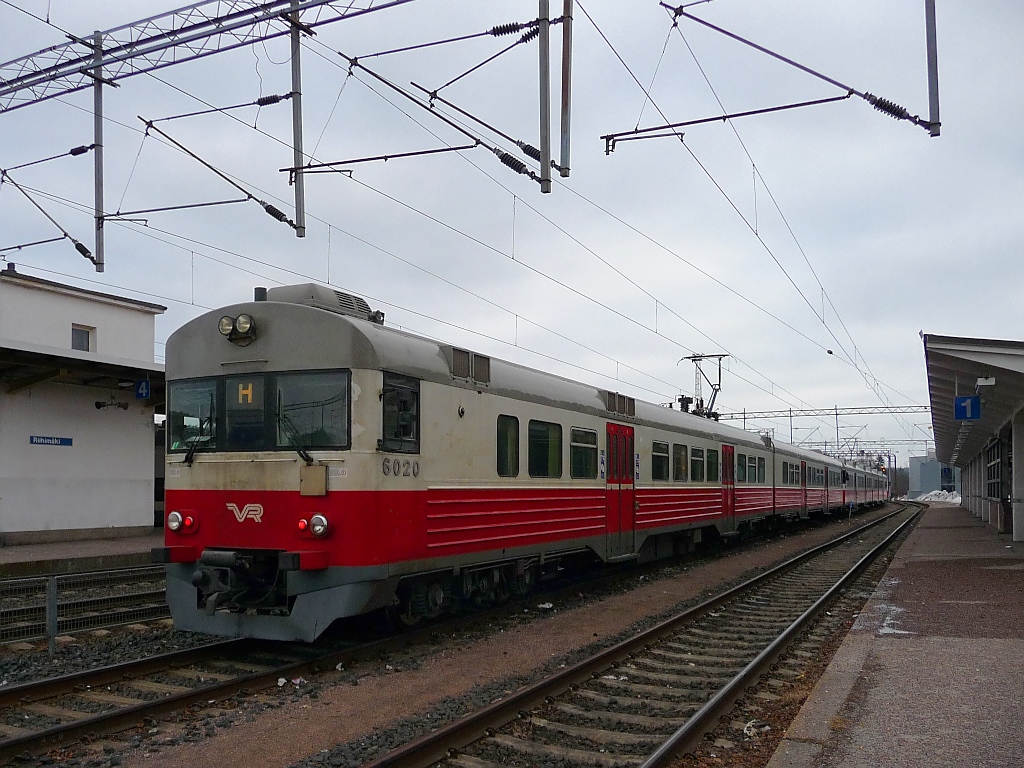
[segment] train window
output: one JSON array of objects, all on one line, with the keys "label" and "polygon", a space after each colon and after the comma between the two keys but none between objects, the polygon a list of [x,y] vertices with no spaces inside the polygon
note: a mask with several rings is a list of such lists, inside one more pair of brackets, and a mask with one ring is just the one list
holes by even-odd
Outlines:
[{"label": "train window", "polygon": [[686,445],[677,444],[673,444],[672,448],[673,466],[673,480],[676,482],[686,482],[688,478],[688,451]]},{"label": "train window", "polygon": [[692,482],[704,482],[704,450],[700,448],[691,448],[690,476]]},{"label": "train window", "polygon": [[509,415],[499,415],[497,421],[497,474],[502,477],[517,477],[519,473],[519,422],[517,418]]},{"label": "train window", "polygon": [[598,469],[598,436],[596,431],[578,428],[570,428],[570,477],[593,479],[597,477]]},{"label": "train window", "polygon": [[651,466],[652,480],[661,481],[669,481],[669,443],[654,441],[652,444],[652,461]]},{"label": "train window", "polygon": [[381,398],[382,404],[382,438],[379,443],[380,450],[394,452],[419,453],[419,381],[408,377],[385,373]]},{"label": "train window", "polygon": [[766,482],[766,461],[764,457],[757,457],[757,482],[762,484]]},{"label": "train window", "polygon": [[168,409],[168,451],[173,452],[183,452],[188,450],[194,443],[198,443],[197,450],[216,449],[216,438],[218,429],[217,396],[217,382],[211,379],[199,380],[169,382],[168,387],[169,404]]},{"label": "train window", "polygon": [[719,454],[718,450],[712,449],[708,449],[706,453],[706,478],[708,482],[719,482]]},{"label": "train window", "polygon": [[758,482],[757,477],[757,459],[753,456],[748,456],[747,474],[749,483],[753,483]]},{"label": "train window", "polygon": [[562,427],[557,424],[531,420],[528,426],[528,466],[530,477],[537,477],[560,478],[562,474]]},{"label": "train window", "polygon": [[265,401],[265,382],[263,374],[225,377],[225,391],[224,446],[226,450],[260,450],[266,448]]},{"label": "train window", "polygon": [[747,458],[745,454],[739,453],[736,456],[736,483],[743,483],[747,481],[747,474],[746,470],[747,464]]},{"label": "train window", "polygon": [[275,417],[276,427],[276,444],[277,448],[300,447],[326,447],[349,448],[349,374],[342,371],[312,371],[277,375],[276,380]]}]

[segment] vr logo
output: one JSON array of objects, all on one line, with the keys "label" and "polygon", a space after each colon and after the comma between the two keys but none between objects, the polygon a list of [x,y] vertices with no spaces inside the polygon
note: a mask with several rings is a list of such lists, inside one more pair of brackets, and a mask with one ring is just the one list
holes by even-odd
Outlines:
[{"label": "vr logo", "polygon": [[264,512],[263,505],[256,503],[246,504],[241,510],[235,503],[227,503],[227,508],[231,511],[238,522],[242,524],[248,517],[259,523]]}]

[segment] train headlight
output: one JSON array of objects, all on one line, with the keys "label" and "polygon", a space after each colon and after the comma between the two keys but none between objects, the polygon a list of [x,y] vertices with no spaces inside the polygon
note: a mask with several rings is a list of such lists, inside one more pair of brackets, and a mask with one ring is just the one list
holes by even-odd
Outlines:
[{"label": "train headlight", "polygon": [[309,530],[315,537],[322,537],[326,535],[328,531],[328,522],[325,516],[320,514],[316,514],[311,517],[309,521]]},{"label": "train headlight", "polygon": [[246,314],[241,314],[234,320],[234,326],[236,331],[241,334],[247,334],[253,329],[253,322],[252,317]]},{"label": "train headlight", "polygon": [[172,531],[176,532],[181,529],[183,522],[183,516],[177,511],[171,511],[167,517],[167,527]]},{"label": "train headlight", "polygon": [[228,337],[234,329],[235,320],[229,316],[223,316],[218,322],[218,329],[221,334]]}]

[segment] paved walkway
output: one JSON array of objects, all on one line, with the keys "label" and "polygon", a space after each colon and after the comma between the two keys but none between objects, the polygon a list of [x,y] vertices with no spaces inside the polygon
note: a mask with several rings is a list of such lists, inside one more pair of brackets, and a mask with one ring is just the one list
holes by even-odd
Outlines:
[{"label": "paved walkway", "polygon": [[0,578],[5,578],[52,574],[74,573],[151,564],[151,548],[163,545],[163,529],[156,529],[148,535],[104,539],[82,540],[41,544],[8,545],[0,548]]},{"label": "paved walkway", "polygon": [[1002,768],[1024,765],[1024,729],[1021,725],[1021,696],[1024,685],[1024,543],[1015,543],[959,506],[933,503],[896,555],[885,576],[786,735],[768,768],[922,768],[962,766]]}]

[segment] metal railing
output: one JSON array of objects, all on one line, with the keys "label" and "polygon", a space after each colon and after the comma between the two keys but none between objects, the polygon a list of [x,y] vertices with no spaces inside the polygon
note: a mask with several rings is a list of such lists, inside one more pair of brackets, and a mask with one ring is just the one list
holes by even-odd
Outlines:
[{"label": "metal railing", "polygon": [[46,639],[51,653],[55,651],[58,635],[153,620],[170,616],[165,599],[164,570],[162,566],[142,567],[77,574],[33,577],[0,581],[0,643]]}]

